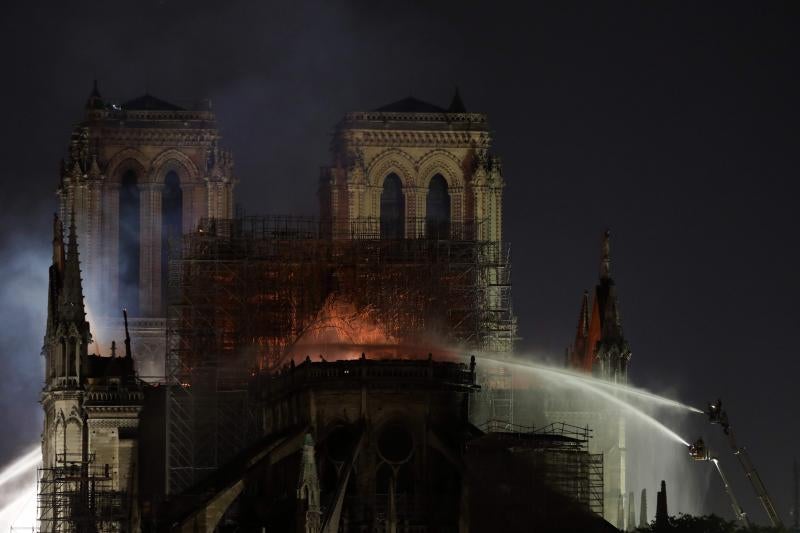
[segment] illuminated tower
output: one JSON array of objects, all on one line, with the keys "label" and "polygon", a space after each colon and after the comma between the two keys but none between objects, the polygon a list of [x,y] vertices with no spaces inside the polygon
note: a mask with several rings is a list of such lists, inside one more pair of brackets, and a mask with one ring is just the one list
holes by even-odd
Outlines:
[{"label": "illuminated tower", "polygon": [[201,217],[229,218],[233,211],[233,160],[231,154],[219,148],[220,138],[210,104],[178,106],[148,94],[120,104],[102,99],[96,84],[85,106],[84,120],[73,129],[68,156],[62,165],[58,194],[62,220],[74,209],[78,233],[82,237],[88,308],[100,341],[106,349],[109,338],[122,335],[118,310],[125,306],[132,313],[131,328],[144,375],[163,374],[164,322],[170,247],[177,246],[181,235],[194,228]]},{"label": "illuminated tower", "polygon": [[631,355],[631,349],[623,334],[615,283],[611,275],[610,244],[610,232],[606,231],[602,239],[599,281],[595,288],[592,300],[590,315],[588,293],[584,291],[575,342],[569,349],[568,365],[573,368],[591,372],[595,375],[614,382],[627,382],[627,370]]},{"label": "illuminated tower", "polygon": [[[575,340],[568,349],[567,365],[574,369],[593,374],[599,378],[618,383],[627,383],[631,349],[623,333],[615,282],[611,274],[610,241],[610,232],[606,230],[602,236],[599,280],[590,299],[587,290],[583,294]],[[627,460],[625,419],[615,408],[608,406],[602,407],[596,404],[578,405],[556,415],[557,408],[551,414],[563,420],[581,426],[590,425],[595,432],[590,449],[596,452],[602,452],[604,457],[604,517],[619,528],[624,528],[627,513],[624,504],[627,496],[629,508],[632,501],[626,491]]]},{"label": "illuminated tower", "polygon": [[[48,311],[42,354],[45,358],[45,383],[41,397],[44,414],[44,429],[42,433],[42,466],[38,490],[40,531],[118,531],[122,522],[133,524],[137,519],[136,495],[137,431],[143,396],[142,388],[136,377],[129,339],[123,357],[103,357],[89,354],[88,347],[92,339],[85,311],[75,220],[70,223],[67,246],[65,248],[62,223],[57,216],[54,221],[53,262],[49,272]],[[108,510],[112,501],[119,502],[115,511]]]},{"label": "illuminated tower", "polygon": [[373,232],[382,238],[459,237],[463,236],[500,242],[502,238],[502,191],[504,184],[500,159],[490,154],[491,136],[486,114],[467,112],[458,91],[447,109],[412,98],[407,98],[371,111],[347,113],[336,129],[332,145],[333,165],[323,169],[320,185],[321,214],[331,219],[336,237],[346,238],[356,232]]},{"label": "illuminated tower", "polygon": [[42,397],[42,404],[45,411],[45,427],[43,435],[43,463],[46,468],[55,465],[58,457],[80,461],[84,458],[84,431],[86,422],[82,408],[83,388],[88,360],[88,345],[92,340],[84,308],[75,226],[71,223],[68,238],[69,245],[67,253],[63,240],[63,229],[61,221],[56,217],[54,221],[53,252],[53,263],[49,271],[48,309],[46,331],[42,353],[45,358],[45,386]]},{"label": "illuminated tower", "polygon": [[[491,153],[492,137],[486,114],[467,111],[457,89],[447,109],[410,97],[372,110],[347,113],[337,126],[332,143],[333,163],[322,171],[319,190],[322,218],[330,223],[334,239],[423,239],[477,241],[483,266],[482,283],[478,290],[486,295],[481,311],[493,331],[478,349],[506,355],[513,350],[515,323],[511,311],[509,261],[502,240],[502,220],[504,177],[500,158]],[[481,379],[488,396],[491,419],[513,422],[513,400],[509,368],[499,366],[494,374]]]}]

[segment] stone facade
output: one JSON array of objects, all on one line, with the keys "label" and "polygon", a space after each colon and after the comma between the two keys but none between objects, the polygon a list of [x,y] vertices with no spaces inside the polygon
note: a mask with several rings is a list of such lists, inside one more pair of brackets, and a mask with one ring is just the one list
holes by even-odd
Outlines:
[{"label": "stone facade", "polygon": [[382,197],[391,176],[400,180],[403,227],[400,237],[411,238],[423,237],[430,228],[429,198],[435,179],[443,178],[449,207],[446,220],[452,232],[472,232],[477,239],[502,241],[502,191],[504,184],[500,159],[490,154],[491,135],[485,113],[466,113],[457,93],[450,107],[445,109],[411,98],[405,99],[369,112],[348,112],[337,127],[332,144],[333,164],[323,169],[320,186],[321,212],[323,217],[332,219],[335,234],[346,235],[352,231],[366,231],[386,221],[381,206],[386,204]]},{"label": "stone facade", "polygon": [[84,267],[87,281],[87,299],[90,315],[100,335],[97,340],[106,351],[110,339],[121,334],[120,308],[130,308],[134,343],[145,367],[144,374],[163,374],[164,334],[153,340],[152,330],[164,330],[168,247],[177,245],[181,234],[194,229],[202,217],[230,218],[233,214],[233,155],[219,147],[220,138],[210,104],[182,107],[161,100],[148,94],[122,104],[114,104],[103,99],[96,86],[86,105],[84,120],[73,129],[67,160],[63,161],[58,191],[61,218],[67,220],[73,211],[85,254]]},{"label": "stone facade", "polygon": [[[347,113],[336,128],[332,144],[333,161],[331,166],[323,168],[320,183],[321,216],[330,221],[334,238],[361,238],[406,239],[429,238],[484,241],[495,245],[484,248],[484,260],[497,266],[486,270],[485,286],[488,308],[500,327],[495,328],[497,332],[483,349],[504,356],[512,351],[516,325],[511,312],[509,271],[505,249],[502,243],[502,219],[504,179],[500,157],[491,153],[492,137],[486,114],[467,111],[457,90],[449,107],[444,108],[410,97],[373,110]],[[506,367],[482,373],[479,378],[484,388],[479,416],[513,423],[512,376]]]}]

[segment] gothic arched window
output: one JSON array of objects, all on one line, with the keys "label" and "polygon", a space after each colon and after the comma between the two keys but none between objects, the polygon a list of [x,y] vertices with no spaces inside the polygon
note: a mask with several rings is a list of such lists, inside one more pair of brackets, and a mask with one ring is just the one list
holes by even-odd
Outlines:
[{"label": "gothic arched window", "polygon": [[162,196],[161,256],[161,271],[162,305],[166,305],[167,301],[168,269],[171,247],[179,247],[183,232],[182,203],[182,191],[178,174],[174,171],[170,171],[165,178]]},{"label": "gothic arched window", "polygon": [[122,306],[128,308],[132,315],[137,315],[139,310],[140,250],[140,199],[137,173],[133,170],[129,170],[122,175],[119,193],[119,246],[118,250],[119,288],[119,301]]},{"label": "gothic arched window", "polygon": [[384,179],[380,202],[380,235],[382,239],[402,239],[405,235],[404,227],[405,223],[405,200],[402,188],[402,183],[400,179],[396,174],[392,173]]},{"label": "gothic arched window", "polygon": [[426,236],[430,239],[448,239],[450,232],[450,213],[451,201],[446,180],[440,174],[436,174],[430,181],[428,191],[426,203]]}]

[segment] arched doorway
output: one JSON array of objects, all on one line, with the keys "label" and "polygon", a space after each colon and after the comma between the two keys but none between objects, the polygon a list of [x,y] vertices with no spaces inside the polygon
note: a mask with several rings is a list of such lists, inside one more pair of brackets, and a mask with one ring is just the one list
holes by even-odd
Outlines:
[{"label": "arched doorway", "polygon": [[440,174],[436,174],[431,180],[429,184],[426,205],[426,236],[430,239],[448,239],[450,232],[450,217],[451,201],[446,180]]},{"label": "arched doorway", "polygon": [[380,202],[380,235],[382,239],[402,239],[405,235],[404,227],[405,223],[405,200],[402,188],[402,183],[400,179],[396,174],[392,173],[384,179]]},{"label": "arched doorway", "polygon": [[119,281],[119,302],[122,307],[126,307],[133,316],[139,315],[140,247],[140,197],[137,173],[132,169],[124,173],[120,184],[119,197],[119,238],[118,259]]},{"label": "arched doorway", "polygon": [[182,207],[182,191],[178,174],[174,171],[169,171],[165,177],[164,186],[162,193],[162,215],[161,238],[161,274],[162,304],[165,308],[168,302],[168,279],[170,250],[174,247],[180,247],[180,243],[183,232]]}]

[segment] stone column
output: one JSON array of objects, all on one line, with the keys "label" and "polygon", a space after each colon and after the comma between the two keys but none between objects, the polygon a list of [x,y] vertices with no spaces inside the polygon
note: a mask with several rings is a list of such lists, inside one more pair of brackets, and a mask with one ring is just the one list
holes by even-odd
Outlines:
[{"label": "stone column", "polygon": [[163,185],[159,183],[144,183],[139,185],[140,193],[140,276],[139,299],[141,316],[162,316],[161,293],[161,248],[162,216],[162,195]]},{"label": "stone column", "polygon": [[412,186],[403,187],[403,192],[405,199],[405,213],[406,229],[405,234],[406,238],[413,239],[423,237],[426,229],[424,221],[425,217],[425,203],[427,191],[426,190],[412,185]]},{"label": "stone column", "polygon": [[448,187],[448,192],[450,196],[451,203],[450,208],[450,219],[452,224],[462,224],[466,218],[464,212],[464,203],[463,199],[464,193],[464,188],[461,186]]},{"label": "stone column", "polygon": [[234,185],[234,181],[230,181],[226,183],[227,205],[226,218],[234,218],[235,214],[235,208]]},{"label": "stone column", "polygon": [[502,196],[503,184],[492,186],[490,190],[493,203],[492,208],[492,232],[489,238],[500,243],[502,240]]},{"label": "stone column", "polygon": [[488,240],[488,227],[490,223],[487,216],[487,197],[488,187],[484,185],[477,185],[473,187],[474,199],[474,218],[476,226],[476,238],[479,240]]},{"label": "stone column", "polygon": [[102,223],[102,235],[100,251],[103,276],[103,295],[108,308],[104,310],[111,316],[115,317],[120,306],[119,297],[119,183],[106,181],[103,188]]},{"label": "stone column", "polygon": [[202,182],[188,184],[182,188],[183,194],[183,234],[195,231],[201,218],[209,216],[209,209],[208,190],[206,184]]},{"label": "stone column", "polygon": [[85,230],[81,246],[82,256],[85,272],[83,277],[88,305],[95,316],[99,315],[101,302],[103,298],[105,273],[103,269],[101,248],[102,244],[102,182],[97,179],[92,179],[87,182],[85,202]]},{"label": "stone column", "polygon": [[222,182],[209,180],[207,183],[208,199],[208,216],[211,218],[224,218],[224,208],[225,204],[224,191]]}]

